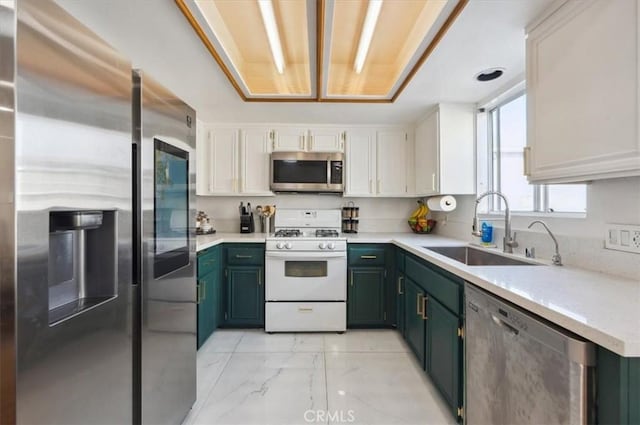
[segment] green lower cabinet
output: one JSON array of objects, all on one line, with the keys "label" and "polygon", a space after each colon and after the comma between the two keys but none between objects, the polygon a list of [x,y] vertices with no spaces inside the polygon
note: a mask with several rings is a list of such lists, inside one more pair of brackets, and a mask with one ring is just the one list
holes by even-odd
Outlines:
[{"label": "green lower cabinet", "polygon": [[211,272],[198,279],[197,294],[198,313],[197,322],[198,326],[197,339],[197,347],[200,348],[209,336],[210,336],[217,326],[216,315],[216,299],[214,290],[216,277],[216,272]]},{"label": "green lower cabinet", "polygon": [[384,268],[363,267],[361,268],[354,267],[349,269],[349,281],[347,299],[347,326],[368,326],[377,325],[381,326],[385,325],[386,320],[385,303],[385,286],[386,272]]},{"label": "green lower cabinet", "polygon": [[597,401],[597,424],[640,424],[640,357],[622,357],[602,347],[597,347],[597,360],[596,377],[597,387],[596,391]]},{"label": "green lower cabinet", "polygon": [[396,276],[396,291],[395,295],[396,307],[396,325],[399,332],[403,337],[405,334],[405,306],[406,278],[402,272],[397,271]]},{"label": "green lower cabinet", "polygon": [[211,334],[220,325],[221,309],[221,296],[222,292],[220,270],[220,247],[216,246],[198,253],[197,264],[198,264],[197,275],[197,348],[200,348]]},{"label": "green lower cabinet", "polygon": [[421,310],[423,305],[424,291],[414,282],[410,279],[405,279],[404,307],[405,313],[405,322],[404,326],[405,332],[405,340],[416,355],[421,366],[424,368],[425,362],[425,340],[426,336],[425,325],[425,320]]},{"label": "green lower cabinet", "polygon": [[225,324],[228,326],[238,326],[259,327],[264,326],[264,306],[265,298],[263,276],[263,267],[259,266],[233,266],[227,268],[225,272],[226,278],[226,305]]},{"label": "green lower cabinet", "polygon": [[427,308],[426,368],[425,368],[435,385],[440,391],[450,408],[454,417],[458,417],[458,408],[462,406],[462,343],[459,332],[460,326],[460,318],[451,312],[431,296],[426,300]]},{"label": "green lower cabinet", "polygon": [[405,271],[405,257],[406,259],[403,249],[395,247],[395,259],[394,263],[395,275],[395,283],[394,287],[396,311],[396,318],[395,323],[400,334],[404,336],[405,332],[405,278],[406,280]]}]

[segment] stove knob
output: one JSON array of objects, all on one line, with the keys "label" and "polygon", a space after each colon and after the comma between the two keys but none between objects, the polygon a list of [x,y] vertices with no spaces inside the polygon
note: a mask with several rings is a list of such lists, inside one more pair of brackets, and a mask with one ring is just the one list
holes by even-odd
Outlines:
[{"label": "stove knob", "polygon": [[283,249],[285,245],[283,244],[285,243],[279,242],[276,244],[276,248],[279,249]]},{"label": "stove knob", "polygon": [[323,242],[322,242],[318,245],[320,249],[324,249],[326,248],[326,244]]},{"label": "stove knob", "polygon": [[335,249],[335,244],[332,242],[330,242],[327,246],[328,249],[331,250]]},{"label": "stove knob", "polygon": [[292,244],[289,242],[288,241],[285,245],[285,248],[288,249],[292,249]]}]

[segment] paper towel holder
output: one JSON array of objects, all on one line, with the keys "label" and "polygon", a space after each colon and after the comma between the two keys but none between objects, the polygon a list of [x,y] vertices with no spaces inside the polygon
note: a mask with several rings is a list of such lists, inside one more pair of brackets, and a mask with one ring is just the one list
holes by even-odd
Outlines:
[{"label": "paper towel holder", "polygon": [[451,195],[439,195],[437,196],[432,196],[427,198],[425,202],[427,206],[431,211],[442,212],[450,212],[454,211],[457,207],[457,203],[455,198]]}]

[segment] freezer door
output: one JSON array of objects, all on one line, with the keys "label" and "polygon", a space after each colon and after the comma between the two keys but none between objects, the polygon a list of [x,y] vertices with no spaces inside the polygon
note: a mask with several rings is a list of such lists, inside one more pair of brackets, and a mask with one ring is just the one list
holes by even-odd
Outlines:
[{"label": "freezer door", "polygon": [[124,424],[132,422],[131,251],[132,185],[131,160],[131,64],[52,1],[21,0],[15,3],[17,16],[16,146],[17,270],[16,316],[17,344],[17,422],[24,424]]}]

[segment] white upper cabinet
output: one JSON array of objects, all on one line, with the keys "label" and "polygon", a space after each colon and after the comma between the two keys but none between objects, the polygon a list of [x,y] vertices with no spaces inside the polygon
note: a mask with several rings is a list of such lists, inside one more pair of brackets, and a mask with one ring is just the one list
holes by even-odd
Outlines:
[{"label": "white upper cabinet", "polygon": [[640,174],[640,140],[638,132],[639,110],[639,4],[638,0],[570,0],[542,21],[528,29],[527,50],[527,83],[528,139],[525,151],[525,172],[531,182],[576,182]]},{"label": "white upper cabinet", "polygon": [[247,128],[240,131],[241,139],[239,168],[240,172],[240,181],[239,190],[242,194],[261,195],[272,195],[270,188],[270,140],[268,136],[268,129],[262,128]]},{"label": "white upper cabinet", "polygon": [[209,187],[208,183],[209,179],[207,169],[209,163],[208,154],[209,150],[208,133],[208,128],[206,124],[197,119],[196,122],[196,195],[207,195],[209,191]]},{"label": "white upper cabinet", "polygon": [[243,128],[220,126],[208,126],[198,123],[197,154],[197,195],[206,195],[235,196],[237,195],[268,196],[274,195],[269,188],[269,158],[271,142],[268,128]]},{"label": "white upper cabinet", "polygon": [[409,160],[412,150],[408,133],[403,129],[390,129],[380,130],[360,128],[346,130],[345,135],[346,142],[345,147],[345,171],[346,175],[344,197],[402,197],[411,196],[413,191],[413,185],[408,184],[409,178],[413,175]]},{"label": "white upper cabinet", "polygon": [[313,128],[309,130],[309,137],[307,147],[307,151],[318,152],[344,152],[344,141],[346,132],[342,129],[334,128]]},{"label": "white upper cabinet", "polygon": [[417,124],[415,134],[415,153],[414,157],[415,171],[415,193],[419,196],[428,196],[442,194],[475,194],[475,155],[474,146],[475,142],[474,129],[475,112],[474,105],[464,104],[441,104]]},{"label": "white upper cabinet", "polygon": [[345,171],[345,185],[344,196],[375,196],[375,191],[374,183],[376,180],[376,134],[374,130],[370,129],[355,129],[346,131],[345,160],[344,173]]},{"label": "white upper cabinet", "polygon": [[273,151],[328,152],[344,152],[344,129],[327,127],[314,127],[282,126],[272,129],[269,133],[269,137],[271,138]]},{"label": "white upper cabinet", "polygon": [[376,195],[390,197],[397,196],[406,196],[409,194],[408,179],[408,160],[409,156],[408,139],[408,134],[403,130],[387,130],[383,131],[378,131],[376,143],[377,152],[376,187]]},{"label": "white upper cabinet", "polygon": [[236,128],[220,128],[214,127],[209,130],[208,145],[209,149],[208,156],[209,160],[208,171],[208,194],[228,194],[237,192],[239,188],[238,171],[239,145],[238,147],[239,135],[239,130]]},{"label": "white upper cabinet", "polygon": [[306,150],[308,135],[308,130],[303,127],[280,127],[275,129],[271,130],[270,136],[272,141],[272,145],[273,151],[304,151]]}]

